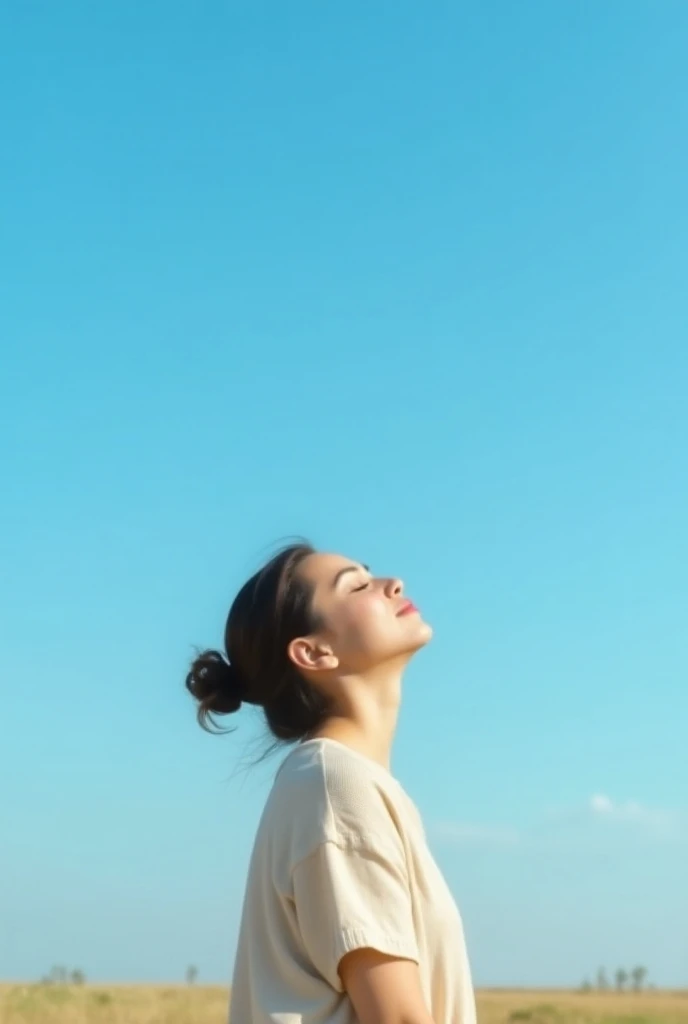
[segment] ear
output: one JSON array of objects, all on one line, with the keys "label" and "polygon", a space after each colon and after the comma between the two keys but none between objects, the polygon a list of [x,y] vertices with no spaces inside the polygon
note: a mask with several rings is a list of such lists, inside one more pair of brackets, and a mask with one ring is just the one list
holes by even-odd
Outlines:
[{"label": "ear", "polygon": [[302,671],[330,671],[338,667],[339,661],[330,647],[319,643],[314,638],[306,637],[300,637],[293,640],[288,644],[287,652],[291,661]]}]

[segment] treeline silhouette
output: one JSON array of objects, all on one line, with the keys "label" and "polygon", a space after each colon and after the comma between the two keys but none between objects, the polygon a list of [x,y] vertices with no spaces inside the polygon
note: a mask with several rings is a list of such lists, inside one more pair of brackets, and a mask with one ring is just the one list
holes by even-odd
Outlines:
[{"label": "treeline silhouette", "polygon": [[596,991],[600,992],[616,990],[618,992],[630,991],[635,992],[642,992],[647,986],[648,971],[646,967],[638,965],[630,970],[620,967],[615,970],[612,982],[602,966],[598,971],[594,983],[587,979],[581,984],[581,991],[588,992]]},{"label": "treeline silhouette", "polygon": [[86,979],[85,974],[79,969],[69,969],[60,965],[54,965],[48,974],[40,978],[41,984],[64,984],[81,985],[85,983]]},{"label": "treeline silhouette", "polygon": [[[40,980],[40,984],[47,985],[83,985],[86,981],[86,977],[84,973],[81,969],[70,969],[61,965],[54,965],[48,974],[44,975]],[[185,980],[187,985],[194,985],[198,978],[199,972],[197,966],[191,965],[185,970]]]}]

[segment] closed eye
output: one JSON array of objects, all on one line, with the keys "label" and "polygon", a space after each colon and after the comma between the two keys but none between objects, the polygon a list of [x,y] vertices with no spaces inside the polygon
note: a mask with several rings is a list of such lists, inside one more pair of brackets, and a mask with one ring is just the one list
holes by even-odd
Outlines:
[{"label": "closed eye", "polygon": [[357,587],[353,588],[352,593],[358,592],[367,589],[370,585],[370,581],[366,581],[366,582],[362,584]]}]

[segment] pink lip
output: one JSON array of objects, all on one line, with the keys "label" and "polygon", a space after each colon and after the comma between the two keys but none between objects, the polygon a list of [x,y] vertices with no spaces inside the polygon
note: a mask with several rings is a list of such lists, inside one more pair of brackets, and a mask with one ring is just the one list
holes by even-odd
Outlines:
[{"label": "pink lip", "polygon": [[397,613],[397,617],[417,612],[418,610],[415,606],[411,601],[407,601],[401,608]]}]

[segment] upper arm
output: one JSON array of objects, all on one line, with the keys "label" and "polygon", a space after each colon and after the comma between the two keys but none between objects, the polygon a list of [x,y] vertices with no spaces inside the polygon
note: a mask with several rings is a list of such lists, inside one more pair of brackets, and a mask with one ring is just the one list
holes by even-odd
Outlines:
[{"label": "upper arm", "polygon": [[300,935],[307,955],[320,974],[338,991],[343,989],[339,966],[345,956],[357,950],[372,949],[391,958],[418,961],[418,953],[409,888],[401,852],[381,841],[370,848],[343,848],[327,842],[293,871],[293,893]]},{"label": "upper arm", "polygon": [[303,950],[314,969],[338,992],[347,992],[360,1024],[432,1024],[423,996],[418,965],[419,953],[405,843],[385,798],[366,776],[360,784],[337,788],[337,777],[329,790],[330,811],[335,824],[328,837],[292,868],[292,896]]},{"label": "upper arm", "polygon": [[346,955],[339,964],[339,971],[343,985],[351,1001],[360,1024],[433,1024],[427,1008],[422,990],[418,965],[414,961],[390,957],[370,948],[356,950]]}]

